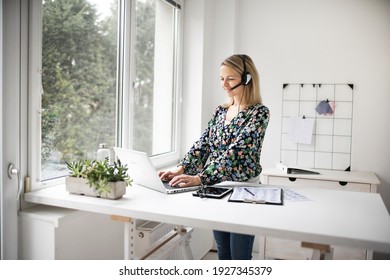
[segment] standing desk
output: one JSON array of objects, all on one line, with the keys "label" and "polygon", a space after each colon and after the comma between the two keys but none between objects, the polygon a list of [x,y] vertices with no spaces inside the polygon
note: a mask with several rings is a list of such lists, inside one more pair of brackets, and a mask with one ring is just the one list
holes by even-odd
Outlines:
[{"label": "standing desk", "polygon": [[283,206],[274,205],[239,203],[228,202],[226,197],[222,199],[201,198],[195,197],[189,192],[169,195],[161,193],[136,185],[129,187],[125,196],[118,200],[112,200],[75,195],[67,193],[64,184],[24,194],[25,201],[35,203],[124,217],[149,220],[179,225],[227,231],[264,236],[270,236],[323,244],[330,244],[372,250],[377,252],[390,253],[390,216],[379,194],[375,193],[345,192],[333,190],[314,188],[300,188],[299,192],[311,200],[305,201],[286,201]]}]

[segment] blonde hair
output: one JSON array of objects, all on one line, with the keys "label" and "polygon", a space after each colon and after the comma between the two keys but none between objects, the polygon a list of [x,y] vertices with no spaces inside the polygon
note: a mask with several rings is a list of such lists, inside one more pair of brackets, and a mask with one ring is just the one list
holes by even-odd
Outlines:
[{"label": "blonde hair", "polygon": [[[245,71],[249,73],[252,78],[250,84],[244,85],[242,101],[240,102],[249,106],[260,103],[262,105],[262,100],[260,92],[260,84],[259,75],[257,70],[252,60],[248,55],[242,54],[235,54],[225,59],[221,64],[226,66],[241,74]],[[232,97],[230,97],[228,103],[223,105],[224,107],[228,107],[233,104],[234,101]]]}]

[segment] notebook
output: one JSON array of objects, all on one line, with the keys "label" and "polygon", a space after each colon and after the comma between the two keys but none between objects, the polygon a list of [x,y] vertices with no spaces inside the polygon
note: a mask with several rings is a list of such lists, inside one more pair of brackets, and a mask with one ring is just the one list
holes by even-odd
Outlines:
[{"label": "notebook", "polygon": [[259,187],[245,186],[235,187],[228,201],[233,202],[242,202],[260,204],[270,204],[283,205],[283,190],[281,187],[277,187],[269,185],[263,185]]},{"label": "notebook", "polygon": [[178,187],[174,187],[170,186],[167,182],[162,182],[158,175],[156,170],[147,154],[143,152],[127,149],[116,147],[114,147],[115,154],[120,159],[121,163],[127,165],[128,169],[128,174],[135,184],[157,191],[164,193],[171,194],[191,191],[198,190],[201,186],[193,186],[184,188]]}]

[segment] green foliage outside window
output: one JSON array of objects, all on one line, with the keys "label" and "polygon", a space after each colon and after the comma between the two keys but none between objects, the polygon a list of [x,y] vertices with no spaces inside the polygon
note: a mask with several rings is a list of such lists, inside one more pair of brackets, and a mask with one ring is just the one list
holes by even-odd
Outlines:
[{"label": "green foliage outside window", "polygon": [[[41,121],[42,141],[41,151],[42,167],[51,162],[67,167],[66,162],[95,158],[99,143],[106,143],[111,147],[115,145],[116,129],[116,109],[118,21],[117,0],[111,7],[111,15],[103,19],[99,19],[96,7],[86,0],[49,0],[43,2],[42,70],[42,117]],[[137,79],[147,82],[143,89],[143,102],[152,102],[153,95],[154,19],[154,0],[138,1],[137,12],[137,36],[136,47]],[[148,119],[152,120],[152,112],[144,109],[141,105],[135,112],[137,118],[145,120],[144,124],[140,125],[135,129],[148,130],[135,132],[136,135],[146,135],[137,139],[139,145],[150,145],[152,124],[148,124]],[[147,108],[152,108],[151,103]]]},{"label": "green foliage outside window", "polygon": [[[96,150],[100,142],[114,143],[115,136],[116,70],[116,25],[114,20],[108,19],[97,25],[97,11],[85,0],[57,0],[44,2],[42,65],[43,72],[42,117],[42,142],[45,149],[44,160],[48,157],[50,148],[57,150],[62,156],[61,160],[65,161],[92,157],[85,152]],[[113,16],[117,15],[114,6]]]}]

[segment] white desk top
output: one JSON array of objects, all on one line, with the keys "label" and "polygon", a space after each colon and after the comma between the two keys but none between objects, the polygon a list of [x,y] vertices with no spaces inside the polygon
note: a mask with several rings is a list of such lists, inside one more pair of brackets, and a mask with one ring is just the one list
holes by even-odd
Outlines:
[{"label": "white desk top", "polygon": [[204,199],[193,197],[191,193],[184,193],[169,195],[164,194],[135,185],[128,188],[125,196],[118,200],[111,200],[68,194],[64,185],[25,193],[25,201],[112,215],[117,215],[189,226],[269,236],[327,244],[366,249],[381,252],[390,253],[390,216],[379,194],[375,193],[348,192],[311,188],[299,189],[300,193],[308,197],[311,201],[286,201],[283,206],[227,202],[227,197],[221,200],[211,199]]}]

